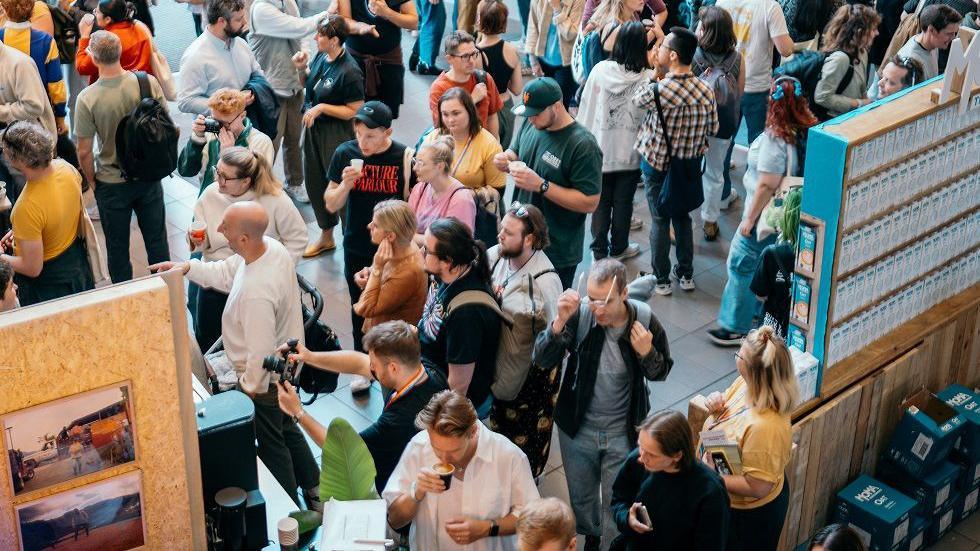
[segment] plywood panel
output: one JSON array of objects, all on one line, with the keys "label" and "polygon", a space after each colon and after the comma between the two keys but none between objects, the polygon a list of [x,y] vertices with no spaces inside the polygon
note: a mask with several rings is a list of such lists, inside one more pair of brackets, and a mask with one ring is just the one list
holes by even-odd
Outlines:
[{"label": "plywood panel", "polygon": [[0,415],[124,381],[131,382],[137,461],[15,497],[6,464],[0,466],[0,549],[17,549],[14,506],[55,493],[138,469],[142,473],[145,549],[192,550],[205,548],[196,434],[188,358],[186,322],[181,294],[178,308],[173,305],[169,285],[157,276],[23,309],[0,316],[0,339],[4,344],[4,353],[0,359]]}]

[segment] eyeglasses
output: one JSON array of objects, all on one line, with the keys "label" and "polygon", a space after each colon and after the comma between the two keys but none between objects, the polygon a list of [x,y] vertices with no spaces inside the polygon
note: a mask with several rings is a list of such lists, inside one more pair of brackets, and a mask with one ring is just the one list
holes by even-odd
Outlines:
[{"label": "eyeglasses", "polygon": [[605,308],[609,305],[613,291],[616,287],[617,283],[617,276],[614,275],[607,295],[604,300],[593,299],[590,297],[588,297],[588,304],[593,308],[597,309]]},{"label": "eyeglasses", "polygon": [[436,253],[430,253],[427,248],[427,246],[423,244],[420,249],[423,256],[424,257],[426,257],[431,254],[437,256]]},{"label": "eyeglasses", "polygon": [[450,56],[459,58],[463,60],[473,60],[479,55],[479,51],[474,51],[469,53],[463,54],[449,54]]},{"label": "eyeglasses", "polygon": [[423,168],[426,166],[426,162],[415,157],[411,158],[411,165],[415,168]]},{"label": "eyeglasses", "polygon": [[228,177],[222,173],[218,171],[216,166],[212,166],[210,170],[213,178],[220,182],[224,182],[242,180],[246,177]]}]

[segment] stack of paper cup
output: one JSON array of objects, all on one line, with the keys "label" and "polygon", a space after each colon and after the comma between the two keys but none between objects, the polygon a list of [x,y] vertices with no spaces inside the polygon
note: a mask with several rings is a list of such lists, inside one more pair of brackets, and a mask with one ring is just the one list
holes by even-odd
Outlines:
[{"label": "stack of paper cup", "polygon": [[298,521],[291,517],[287,517],[278,521],[277,525],[279,536],[279,541],[281,548],[285,550],[290,549],[295,549],[299,539],[298,526]]}]

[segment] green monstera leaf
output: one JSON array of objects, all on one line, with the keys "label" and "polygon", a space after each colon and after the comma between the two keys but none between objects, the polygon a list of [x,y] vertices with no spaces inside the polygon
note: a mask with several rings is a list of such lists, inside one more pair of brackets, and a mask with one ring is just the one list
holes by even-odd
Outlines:
[{"label": "green monstera leaf", "polygon": [[331,498],[341,501],[376,499],[379,497],[375,488],[376,468],[374,461],[366,445],[361,437],[345,419],[337,417],[330,423],[322,449],[320,482],[319,489],[321,502],[327,503]]}]

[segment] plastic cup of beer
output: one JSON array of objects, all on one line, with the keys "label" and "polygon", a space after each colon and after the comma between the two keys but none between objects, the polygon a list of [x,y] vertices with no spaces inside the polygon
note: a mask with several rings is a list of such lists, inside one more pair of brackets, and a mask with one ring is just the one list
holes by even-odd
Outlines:
[{"label": "plastic cup of beer", "polygon": [[192,239],[201,241],[205,239],[207,226],[205,222],[196,220],[191,223],[189,233]]},{"label": "plastic cup of beer", "polygon": [[447,463],[437,463],[432,466],[433,471],[440,477],[447,491],[450,487],[453,475],[455,469],[454,465]]}]

